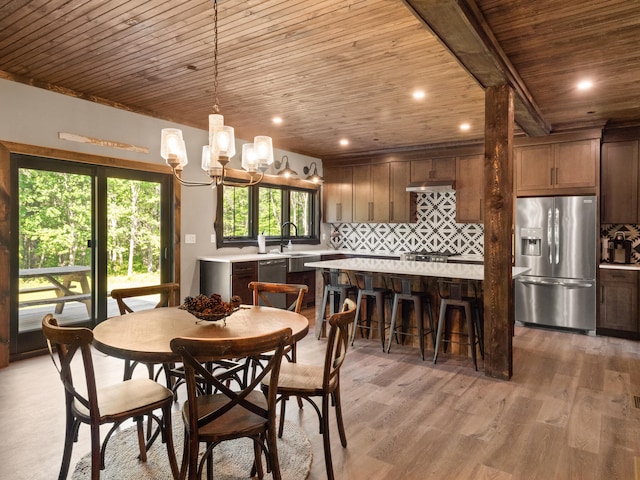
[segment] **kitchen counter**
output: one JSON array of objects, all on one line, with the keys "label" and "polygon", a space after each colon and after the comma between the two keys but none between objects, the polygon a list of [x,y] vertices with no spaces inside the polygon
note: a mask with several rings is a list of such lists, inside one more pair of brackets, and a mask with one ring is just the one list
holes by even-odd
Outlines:
[{"label": "kitchen counter", "polygon": [[[372,258],[350,258],[338,260],[331,260],[316,262],[307,262],[304,266],[316,268],[333,268],[354,271],[363,271],[388,274],[411,275],[461,279],[484,280],[484,265],[457,263],[447,263],[425,262],[395,260]],[[515,278],[530,271],[528,267],[513,267],[512,277]]]},{"label": "kitchen counter", "polygon": [[467,254],[463,255],[454,255],[448,258],[449,262],[458,263],[465,263],[481,265],[484,263],[483,255],[475,254]]},{"label": "kitchen counter", "polygon": [[400,254],[385,252],[356,251],[352,250],[315,249],[308,249],[304,250],[298,250],[279,252],[269,252],[264,254],[260,254],[256,252],[248,253],[239,253],[223,255],[202,256],[197,259],[203,261],[225,262],[229,263],[266,260],[282,258],[289,258],[293,256],[324,255],[331,255],[340,254],[356,256],[368,256],[373,255],[383,257],[399,258]]},{"label": "kitchen counter", "polygon": [[640,265],[636,264],[626,264],[606,263],[601,263],[598,268],[607,269],[630,270],[640,270]]}]

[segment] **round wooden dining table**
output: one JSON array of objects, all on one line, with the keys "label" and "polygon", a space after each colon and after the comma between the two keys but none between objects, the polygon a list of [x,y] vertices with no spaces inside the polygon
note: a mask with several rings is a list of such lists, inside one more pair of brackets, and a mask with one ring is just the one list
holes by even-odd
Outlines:
[{"label": "round wooden dining table", "polygon": [[246,338],[259,336],[274,332],[287,327],[292,329],[292,343],[301,339],[308,333],[309,323],[305,316],[288,310],[262,306],[242,306],[223,321],[203,321],[184,310],[174,307],[166,307],[140,311],[110,318],[97,325],[93,330],[94,339],[93,344],[97,350],[114,357],[131,360],[155,363],[179,361],[181,357],[170,350],[170,342],[173,338],[182,337],[205,339],[238,338]]}]

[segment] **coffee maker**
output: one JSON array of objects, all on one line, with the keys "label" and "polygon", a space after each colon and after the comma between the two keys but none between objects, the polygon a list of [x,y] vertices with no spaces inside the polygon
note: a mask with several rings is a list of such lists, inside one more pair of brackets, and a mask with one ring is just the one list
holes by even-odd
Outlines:
[{"label": "coffee maker", "polygon": [[626,240],[624,232],[617,232],[613,241],[609,243],[610,252],[609,257],[610,262],[614,263],[623,264],[627,264],[631,263],[631,240]]}]

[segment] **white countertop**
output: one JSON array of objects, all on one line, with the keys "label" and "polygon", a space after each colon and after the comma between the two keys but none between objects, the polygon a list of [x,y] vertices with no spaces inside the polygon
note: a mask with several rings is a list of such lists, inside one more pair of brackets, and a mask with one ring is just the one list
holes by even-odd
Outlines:
[{"label": "white countertop", "polygon": [[[290,256],[311,255],[329,255],[342,254],[352,256],[367,256],[386,257],[397,260],[404,252],[399,252],[395,253],[375,251],[351,250],[341,249],[337,250],[331,249],[304,249],[280,252],[273,248],[264,254],[259,254],[255,251],[244,253],[240,252],[228,254],[224,254],[198,257],[198,260],[230,263],[237,262],[268,260],[283,258],[289,258]],[[467,255],[455,255],[450,257],[450,261],[476,263],[483,263],[483,255],[465,254]]]},{"label": "white countertop", "polygon": [[483,263],[484,259],[483,255],[477,254],[465,254],[461,255],[454,255],[448,258],[451,261],[466,262]]},{"label": "white countertop", "polygon": [[260,254],[256,252],[246,253],[239,253],[219,255],[203,256],[198,257],[198,260],[206,261],[223,262],[233,263],[234,262],[255,261],[277,259],[282,258],[288,258],[292,256],[309,255],[331,255],[335,254],[356,255],[374,255],[382,257],[393,257],[398,258],[400,253],[362,251],[347,250],[321,249],[316,250],[312,249],[297,250],[280,252],[271,252],[275,249],[270,249],[268,253]]},{"label": "white countertop", "polygon": [[607,269],[630,270],[640,270],[640,265],[636,264],[626,264],[606,263],[601,263],[598,268]]},{"label": "white countertop", "polygon": [[[425,276],[477,280],[484,280],[484,265],[425,262],[407,261],[371,258],[349,258],[338,260],[329,260],[317,262],[306,262],[305,266],[317,268],[332,268],[355,271],[365,271],[378,273]],[[528,267],[514,267],[512,271],[512,277],[515,278],[530,271]]]}]

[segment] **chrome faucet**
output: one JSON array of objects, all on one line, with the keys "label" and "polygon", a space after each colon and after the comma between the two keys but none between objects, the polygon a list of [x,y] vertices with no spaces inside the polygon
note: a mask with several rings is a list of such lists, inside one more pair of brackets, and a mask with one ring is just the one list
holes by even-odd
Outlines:
[{"label": "chrome faucet", "polygon": [[[289,225],[289,226],[294,228],[296,238],[298,236],[297,231],[297,226],[293,223],[289,221],[282,223],[281,228],[280,249],[281,254],[283,252],[284,244],[284,232],[285,226]],[[289,229],[289,239],[290,237],[290,227]]]}]

